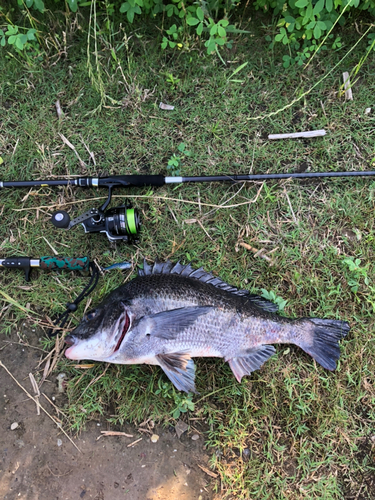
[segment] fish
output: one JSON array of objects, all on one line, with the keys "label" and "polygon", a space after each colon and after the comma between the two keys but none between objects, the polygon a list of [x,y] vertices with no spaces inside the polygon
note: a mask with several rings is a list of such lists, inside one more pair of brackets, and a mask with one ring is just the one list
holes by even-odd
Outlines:
[{"label": "fish", "polygon": [[257,370],[276,352],[273,344],[296,344],[327,370],[335,370],[340,354],[339,341],[347,335],[350,329],[348,322],[335,319],[307,318],[287,318],[277,314],[278,306],[267,299],[230,285],[202,268],[195,269],[189,264],[156,261],[151,265],[144,260],[143,269],[138,269],[138,276],[114,290],[95,308],[85,314],[81,322],[64,340],[68,345],[65,355],[70,360],[93,360],[121,364],[142,364],[159,365],[177,390],[196,393],[194,357],[221,357],[228,363],[237,381]]},{"label": "fish", "polygon": [[129,262],[125,261],[123,262],[119,262],[111,265],[107,267],[102,267],[101,269],[104,271],[109,271],[115,269],[125,270],[131,268],[132,266],[133,265]]}]

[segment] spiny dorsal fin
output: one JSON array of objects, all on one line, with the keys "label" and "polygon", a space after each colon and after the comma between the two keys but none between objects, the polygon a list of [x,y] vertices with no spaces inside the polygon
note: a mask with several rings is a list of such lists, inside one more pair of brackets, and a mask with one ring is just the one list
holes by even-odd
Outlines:
[{"label": "spiny dorsal fin", "polygon": [[190,263],[186,265],[182,265],[179,261],[175,264],[168,260],[166,262],[162,262],[156,259],[154,264],[148,264],[144,258],[144,268],[138,270],[138,276],[144,276],[158,274],[174,274],[195,279],[212,285],[218,288],[239,296],[245,296],[252,304],[261,309],[271,312],[278,312],[278,305],[274,303],[254,294],[250,294],[248,290],[242,290],[228,284],[218,277],[213,276],[212,273],[205,271],[202,266],[198,269],[193,268]]}]

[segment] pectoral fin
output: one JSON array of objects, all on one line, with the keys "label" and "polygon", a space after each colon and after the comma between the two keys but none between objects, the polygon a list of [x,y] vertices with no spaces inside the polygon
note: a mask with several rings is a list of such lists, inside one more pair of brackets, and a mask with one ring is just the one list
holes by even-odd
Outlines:
[{"label": "pectoral fin", "polygon": [[177,389],[183,391],[196,393],[195,384],[195,365],[189,354],[185,353],[172,353],[168,354],[160,354],[156,356],[159,363],[164,372]]},{"label": "pectoral fin", "polygon": [[138,327],[140,331],[144,331],[146,335],[150,335],[167,340],[172,340],[181,332],[190,326],[196,321],[198,317],[209,312],[213,308],[210,306],[195,306],[193,307],[187,307],[165,311],[143,317],[139,322]]},{"label": "pectoral fin", "polygon": [[242,355],[237,356],[231,359],[227,360],[238,382],[241,382],[242,377],[250,374],[254,371],[260,368],[267,359],[275,353],[275,348],[270,345],[262,345],[257,348],[251,349]]}]

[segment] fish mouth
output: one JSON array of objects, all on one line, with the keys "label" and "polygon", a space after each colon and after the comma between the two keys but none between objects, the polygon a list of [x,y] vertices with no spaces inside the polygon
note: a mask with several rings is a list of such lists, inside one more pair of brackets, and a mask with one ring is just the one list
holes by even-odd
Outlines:
[{"label": "fish mouth", "polygon": [[[112,354],[116,353],[120,348],[128,330],[129,330],[130,324],[130,320],[128,315],[125,311],[123,320],[119,323],[123,325],[121,330],[119,334],[115,336],[115,340],[116,344],[115,348]],[[118,340],[116,338],[117,336]]]},{"label": "fish mouth", "polygon": [[73,337],[71,335],[67,335],[64,339],[64,342],[70,346],[74,345],[75,342]]}]

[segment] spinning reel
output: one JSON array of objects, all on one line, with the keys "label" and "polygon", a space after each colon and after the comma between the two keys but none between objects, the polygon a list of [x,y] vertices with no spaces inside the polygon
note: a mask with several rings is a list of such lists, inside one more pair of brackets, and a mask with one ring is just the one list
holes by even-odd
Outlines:
[{"label": "spinning reel", "polygon": [[67,212],[62,210],[54,212],[51,217],[51,222],[55,227],[68,230],[80,223],[84,226],[85,233],[94,233],[99,232],[106,233],[108,240],[112,242],[123,241],[130,244],[136,240],[141,225],[138,211],[128,203],[106,210],[111,200],[112,192],[112,188],[118,184],[108,185],[109,190],[108,197],[104,204],[99,209],[93,208],[85,212],[72,220]]}]

